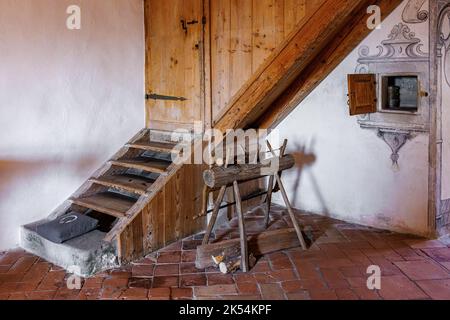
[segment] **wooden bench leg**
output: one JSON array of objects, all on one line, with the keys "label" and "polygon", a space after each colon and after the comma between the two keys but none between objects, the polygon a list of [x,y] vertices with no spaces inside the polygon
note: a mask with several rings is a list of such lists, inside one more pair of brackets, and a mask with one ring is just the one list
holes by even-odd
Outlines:
[{"label": "wooden bench leg", "polygon": [[236,204],[236,211],[238,216],[240,236],[241,254],[241,266],[243,272],[248,272],[249,270],[248,248],[246,230],[245,231],[244,217],[242,209],[242,205],[238,182],[234,180],[233,186]]},{"label": "wooden bench leg", "polygon": [[288,198],[284,187],[278,174],[277,172],[275,175],[274,175],[280,189],[284,201],[291,219],[297,234],[298,238],[303,249],[306,250],[307,248],[306,243],[304,239],[299,225],[296,219],[293,211]]},{"label": "wooden bench leg", "polygon": [[214,208],[208,225],[202,242],[202,246],[208,244],[210,236],[216,222],[217,218],[220,208],[220,206],[223,200],[225,194],[226,188],[226,186],[224,186],[220,189],[218,197],[214,205]]}]

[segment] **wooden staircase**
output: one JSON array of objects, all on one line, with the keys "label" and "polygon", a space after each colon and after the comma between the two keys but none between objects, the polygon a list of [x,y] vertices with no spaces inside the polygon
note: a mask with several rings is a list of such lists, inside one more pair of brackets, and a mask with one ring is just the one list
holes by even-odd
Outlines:
[{"label": "wooden staircase", "polygon": [[[163,247],[177,240],[202,230],[204,226],[204,219],[192,219],[200,210],[202,179],[202,165],[178,165],[172,162],[173,149],[178,143],[171,141],[171,132],[153,131],[143,128],[91,177],[65,202],[51,214],[50,219],[57,217],[72,211],[83,213],[100,219],[105,235],[103,240],[107,242],[114,242],[117,249],[117,257],[121,263],[127,262]],[[106,225],[102,221],[107,221]]]},{"label": "wooden staircase", "polygon": [[[150,141],[149,130],[143,129],[124,146],[113,158],[103,165],[99,171],[86,181],[86,182],[69,200],[72,208],[85,211],[85,209],[99,212],[120,219],[115,223],[121,225],[126,223],[133,214],[136,204],[141,201],[149,197],[152,193],[152,187],[158,179],[164,179],[167,175],[167,171],[172,163],[170,155],[170,150],[174,147],[174,143],[158,141]],[[109,239],[116,235],[109,234]]]}]

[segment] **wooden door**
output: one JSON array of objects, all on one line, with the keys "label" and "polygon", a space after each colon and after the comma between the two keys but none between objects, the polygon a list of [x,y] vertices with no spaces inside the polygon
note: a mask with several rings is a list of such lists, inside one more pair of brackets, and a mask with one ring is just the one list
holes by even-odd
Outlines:
[{"label": "wooden door", "polygon": [[373,113],[377,111],[376,81],[376,78],[374,74],[349,74],[348,77],[348,90],[350,113],[351,116],[365,114],[369,113]]},{"label": "wooden door", "polygon": [[173,130],[180,128],[192,130],[194,121],[203,121],[204,115],[204,77],[202,76],[204,67],[203,55],[204,47],[204,29],[203,0],[145,0],[146,38],[146,120],[148,129]]}]

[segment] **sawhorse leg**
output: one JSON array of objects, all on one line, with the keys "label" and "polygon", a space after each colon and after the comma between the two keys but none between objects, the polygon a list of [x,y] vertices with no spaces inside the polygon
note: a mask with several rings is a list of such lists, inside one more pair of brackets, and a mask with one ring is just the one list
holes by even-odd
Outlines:
[{"label": "sawhorse leg", "polygon": [[249,270],[248,248],[246,231],[245,228],[244,217],[242,207],[241,197],[239,189],[238,182],[234,180],[233,186],[236,204],[236,210],[238,217],[239,230],[240,234],[241,257],[241,266],[243,272],[248,272]]},{"label": "sawhorse leg", "polygon": [[214,205],[213,211],[202,242],[202,246],[208,244],[210,236],[216,222],[217,218],[220,208],[220,206],[223,200],[225,194],[226,188],[226,186],[224,186],[220,189],[218,197]]},{"label": "sawhorse leg", "polygon": [[265,201],[266,203],[265,222],[265,229],[267,229],[269,224],[270,215],[272,196],[273,188],[274,176],[270,176],[269,178],[268,185],[268,190]]},{"label": "sawhorse leg", "polygon": [[277,182],[281,192],[284,201],[293,224],[298,237],[300,243],[302,247],[302,249],[306,250],[307,248],[306,243],[303,237],[301,230],[291,206],[288,198],[283,184],[282,183],[278,173],[275,173],[274,176]]}]

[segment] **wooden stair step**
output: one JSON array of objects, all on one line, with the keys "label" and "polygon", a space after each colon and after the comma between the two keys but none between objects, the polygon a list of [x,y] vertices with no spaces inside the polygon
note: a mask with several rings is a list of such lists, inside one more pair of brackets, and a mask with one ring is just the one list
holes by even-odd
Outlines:
[{"label": "wooden stair step", "polygon": [[102,192],[83,198],[71,198],[71,200],[74,204],[98,211],[102,213],[110,215],[119,218],[125,217],[127,215],[127,211],[133,206],[136,200],[128,197],[113,193],[109,192]]},{"label": "wooden stair step", "polygon": [[172,153],[174,148],[177,144],[177,143],[168,142],[146,141],[140,141],[136,142],[127,144],[127,147],[143,150],[150,151],[166,153]]},{"label": "wooden stair step", "polygon": [[171,163],[168,161],[157,159],[145,157],[136,157],[138,158],[129,159],[115,160],[111,161],[111,164],[127,168],[137,169],[162,174],[166,172],[166,170]]},{"label": "wooden stair step", "polygon": [[154,180],[147,178],[135,175],[129,174],[121,174],[117,175],[102,176],[97,178],[91,178],[90,181],[94,183],[108,187],[120,189],[141,195],[145,194],[149,187],[153,184]]}]

